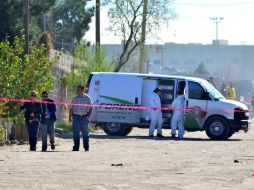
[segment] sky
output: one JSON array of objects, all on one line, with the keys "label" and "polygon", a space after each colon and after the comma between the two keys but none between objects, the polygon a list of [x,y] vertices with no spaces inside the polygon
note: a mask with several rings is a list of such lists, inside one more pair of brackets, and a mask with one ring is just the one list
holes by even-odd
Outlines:
[{"label": "sky", "polygon": [[[192,43],[211,44],[212,40],[216,39],[216,23],[209,18],[214,17],[218,17],[223,18],[218,25],[218,38],[222,40],[228,40],[229,45],[237,45],[241,44],[250,45],[254,45],[254,0],[174,0],[174,2],[170,5],[177,15],[177,19],[170,21],[168,26],[163,25],[159,34],[159,39],[146,41],[147,43],[158,44],[162,44],[170,42],[177,43]],[[101,8],[101,44],[120,44],[121,40],[120,38],[115,36],[105,29],[109,26],[107,13],[107,9],[104,7]],[[90,25],[90,30],[86,33],[85,38],[93,44],[95,41],[95,24],[94,19]]]}]

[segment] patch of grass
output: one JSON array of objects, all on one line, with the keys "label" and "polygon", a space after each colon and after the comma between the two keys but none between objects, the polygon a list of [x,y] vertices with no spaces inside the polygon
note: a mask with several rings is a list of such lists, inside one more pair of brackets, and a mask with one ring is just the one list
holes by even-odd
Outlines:
[{"label": "patch of grass", "polygon": [[63,132],[66,133],[71,133],[72,131],[72,124],[68,122],[61,120],[60,121],[56,121],[55,126],[57,128],[63,129]]},{"label": "patch of grass", "polygon": [[4,136],[3,137],[4,134],[4,130],[2,126],[0,124],[0,140],[3,140]]},{"label": "patch of grass", "polygon": [[[60,121],[56,121],[55,126],[57,128],[63,129],[63,133],[72,133],[72,123],[67,122],[63,120],[58,120]],[[90,131],[88,132],[94,133],[96,130],[94,126],[92,125],[90,125],[88,129]]]},{"label": "patch of grass", "polygon": [[96,130],[94,126],[89,126],[88,130],[89,130],[90,133],[94,133]]}]

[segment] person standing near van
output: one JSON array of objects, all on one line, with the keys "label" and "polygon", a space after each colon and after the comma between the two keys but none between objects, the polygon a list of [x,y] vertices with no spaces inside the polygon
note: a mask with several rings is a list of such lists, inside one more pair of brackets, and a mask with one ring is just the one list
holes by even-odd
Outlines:
[{"label": "person standing near van", "polygon": [[163,122],[162,117],[161,105],[161,101],[160,96],[161,92],[160,88],[156,88],[153,92],[150,99],[150,107],[153,109],[150,111],[150,115],[151,121],[149,131],[149,137],[154,137],[154,130],[157,125],[157,137],[162,138],[160,137],[165,137],[162,134],[162,126]]},{"label": "person standing near van", "polygon": [[225,97],[227,97],[227,89],[225,83],[223,83],[220,90],[221,94]]},{"label": "person standing near van", "polygon": [[[77,89],[77,96],[73,97],[72,104],[79,104],[70,106],[69,119],[70,123],[72,120],[73,134],[73,140],[74,142],[73,151],[79,151],[80,141],[80,131],[82,132],[83,140],[83,147],[85,151],[89,151],[89,136],[88,127],[89,119],[91,115],[92,111],[92,107],[90,106],[85,106],[88,104],[92,105],[92,101],[90,97],[86,94],[84,94],[84,87],[82,86],[78,86]],[[84,106],[81,105],[84,104]]]},{"label": "person standing near van", "polygon": [[27,128],[29,139],[30,151],[36,151],[37,139],[38,135],[38,131],[39,123],[41,118],[42,108],[41,103],[37,100],[37,96],[36,92],[32,92],[31,95],[31,100],[30,102],[26,102],[20,107],[20,111],[24,112],[25,117],[25,121]]},{"label": "person standing near van", "polygon": [[252,108],[254,111],[254,94],[253,93],[251,100]]},{"label": "person standing near van", "polygon": [[42,98],[44,102],[42,105],[42,118],[41,122],[42,132],[42,150],[43,152],[47,150],[47,136],[49,133],[51,148],[53,151],[55,148],[55,127],[54,125],[56,120],[56,115],[55,113],[57,109],[56,110],[56,106],[53,100],[49,98],[48,93],[47,91],[43,91],[42,94]]},{"label": "person standing near van", "polygon": [[185,131],[184,126],[184,105],[185,99],[183,93],[183,91],[178,91],[177,93],[177,97],[174,99],[172,104],[173,114],[171,121],[171,132],[172,138],[175,138],[176,136],[176,131],[178,128],[178,137],[181,141],[183,139]]},{"label": "person standing near van", "polygon": [[216,89],[216,83],[215,85],[213,77],[209,77],[209,80],[208,80]]},{"label": "person standing near van", "polygon": [[236,96],[235,88],[234,87],[232,82],[230,82],[230,85],[227,89],[227,95],[228,99],[233,100],[235,100]]}]

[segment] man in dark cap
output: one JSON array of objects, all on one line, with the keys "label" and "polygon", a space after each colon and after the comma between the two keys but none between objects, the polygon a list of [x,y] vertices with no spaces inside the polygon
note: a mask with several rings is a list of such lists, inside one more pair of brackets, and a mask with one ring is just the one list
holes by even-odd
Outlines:
[{"label": "man in dark cap", "polygon": [[149,137],[154,137],[154,130],[157,125],[157,137],[165,137],[162,134],[162,127],[163,119],[162,121],[161,103],[160,96],[161,92],[160,88],[156,88],[153,92],[150,98],[150,108],[151,106],[150,117],[151,121],[149,131]]}]

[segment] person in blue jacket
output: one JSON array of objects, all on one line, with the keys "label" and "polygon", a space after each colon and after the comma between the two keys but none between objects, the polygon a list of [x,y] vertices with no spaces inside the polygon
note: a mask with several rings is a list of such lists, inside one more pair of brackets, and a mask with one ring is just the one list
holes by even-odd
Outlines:
[{"label": "person in blue jacket", "polygon": [[48,93],[47,91],[43,91],[42,94],[43,103],[42,104],[42,118],[41,122],[42,134],[42,150],[44,153],[47,149],[47,135],[49,135],[50,140],[51,150],[54,150],[55,148],[55,122],[57,119],[55,114],[57,109],[55,104],[53,100],[49,98]]}]

